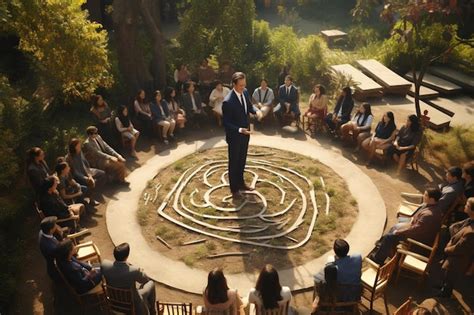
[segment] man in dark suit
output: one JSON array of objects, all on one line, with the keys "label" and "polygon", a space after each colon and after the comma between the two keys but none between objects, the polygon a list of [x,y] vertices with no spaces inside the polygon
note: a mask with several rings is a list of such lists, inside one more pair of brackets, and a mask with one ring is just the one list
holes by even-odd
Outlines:
[{"label": "man in dark suit", "polygon": [[423,204],[416,211],[410,222],[402,222],[394,225],[387,234],[382,237],[379,242],[379,247],[370,255],[370,259],[379,264],[383,264],[387,257],[393,256],[396,247],[400,241],[410,238],[431,246],[435,238],[441,227],[442,213],[437,206],[438,201],[442,195],[440,189],[430,188],[424,192],[423,199]]},{"label": "man in dark suit", "polygon": [[249,113],[254,114],[260,119],[262,115],[260,111],[253,108],[249,94],[245,88],[246,84],[246,77],[244,73],[240,72],[235,72],[232,77],[233,90],[225,98],[223,102],[223,123],[226,133],[226,141],[228,144],[228,154],[229,164],[228,169],[230,188],[233,198],[241,198],[240,190],[252,190],[252,188],[246,185],[244,181],[244,171],[246,162],[249,139],[250,135],[249,124]]},{"label": "man in dark suit", "polygon": [[281,123],[282,116],[291,112],[294,116],[297,122],[299,121],[298,117],[300,116],[300,111],[298,103],[298,92],[297,88],[293,84],[293,78],[288,74],[285,78],[285,83],[279,87],[279,91],[278,95],[280,108],[276,112]]},{"label": "man in dark suit", "polygon": [[451,206],[456,200],[460,196],[464,193],[464,186],[462,178],[462,169],[459,167],[450,167],[446,172],[445,177],[447,183],[439,185],[442,195],[440,199],[438,204],[438,208],[445,214]]},{"label": "man in dark suit", "polygon": [[[127,289],[132,288],[135,304],[135,314],[156,314],[155,305],[156,298],[155,285],[153,281],[148,278],[144,271],[132,265],[127,262],[130,250],[129,243],[123,243],[114,248],[114,255],[115,261],[113,262],[105,260],[101,263],[102,274],[105,278],[108,285],[118,288]],[[136,283],[141,284],[137,290]]]},{"label": "man in dark suit", "polygon": [[444,274],[442,289],[439,295],[443,297],[447,297],[451,296],[453,287],[457,280],[473,268],[474,262],[474,197],[472,197],[467,200],[464,211],[468,216],[468,218],[452,225],[449,230],[450,230],[451,238],[444,250],[445,258],[442,267]]},{"label": "man in dark suit", "polygon": [[60,240],[62,240],[62,233],[60,227],[56,223],[58,218],[54,216],[50,216],[44,218],[41,222],[40,226],[39,239],[38,237],[39,247],[41,252],[46,261],[47,267],[47,272],[51,279],[56,280],[60,279],[56,269],[54,265],[54,260],[57,248]]}]

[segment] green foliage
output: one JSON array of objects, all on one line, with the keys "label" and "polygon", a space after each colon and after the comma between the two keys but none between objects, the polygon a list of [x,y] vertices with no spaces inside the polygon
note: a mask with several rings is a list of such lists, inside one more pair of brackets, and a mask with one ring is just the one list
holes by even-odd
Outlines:
[{"label": "green foliage", "polygon": [[380,30],[370,27],[359,24],[355,26],[351,27],[348,33],[348,42],[349,46],[358,49],[364,47],[374,42],[380,41],[382,38]]},{"label": "green foliage", "polygon": [[250,42],[249,41],[252,37],[252,23],[255,16],[255,11],[254,2],[250,0],[241,1],[233,0],[214,0],[206,1],[192,0],[190,3],[190,8],[186,10],[181,20],[180,31],[178,35],[179,51],[179,59],[192,65],[197,65],[202,59],[212,54],[216,55],[220,61],[227,60],[236,65],[240,65],[244,54]]},{"label": "green foliage", "polygon": [[474,160],[474,127],[470,126],[457,126],[451,128],[447,133],[440,133],[430,130],[425,130],[426,142],[423,154],[425,156],[429,155],[433,160],[434,158],[436,164],[442,167],[447,168],[454,165],[461,165],[468,161]]},{"label": "green foliage", "polygon": [[84,0],[67,1],[53,0],[12,0],[11,5],[11,15],[9,19],[9,30],[20,38],[19,49],[31,57],[32,62],[40,76],[40,96],[46,98],[63,94],[66,98],[71,97],[87,97],[95,91],[100,86],[109,87],[114,82],[110,73],[110,63],[108,59],[107,42],[107,32],[101,29],[101,25],[88,20],[86,11],[81,9]]},{"label": "green foliage", "polygon": [[474,75],[474,47],[464,44],[455,47],[452,53],[447,61],[451,66],[456,68],[464,72]]}]

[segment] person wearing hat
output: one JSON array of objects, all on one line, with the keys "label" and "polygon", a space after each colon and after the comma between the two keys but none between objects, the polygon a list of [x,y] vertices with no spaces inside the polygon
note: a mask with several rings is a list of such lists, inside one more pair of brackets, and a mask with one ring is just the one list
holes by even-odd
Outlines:
[{"label": "person wearing hat", "polygon": [[86,158],[90,164],[91,167],[100,169],[105,171],[109,178],[111,178],[120,184],[129,185],[129,183],[125,180],[126,172],[125,159],[105,142],[98,133],[98,129],[94,126],[89,126],[86,131],[88,137],[83,144],[83,150]]},{"label": "person wearing hat", "polygon": [[47,266],[47,272],[50,277],[54,280],[60,279],[56,269],[54,265],[54,261],[56,250],[60,240],[62,240],[62,233],[61,229],[57,224],[57,216],[49,216],[44,218],[41,222],[38,243],[39,241],[39,247],[42,254],[45,259]]}]

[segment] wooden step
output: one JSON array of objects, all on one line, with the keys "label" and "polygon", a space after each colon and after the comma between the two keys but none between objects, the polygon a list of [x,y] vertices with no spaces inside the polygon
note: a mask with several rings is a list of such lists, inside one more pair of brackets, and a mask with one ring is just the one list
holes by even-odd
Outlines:
[{"label": "wooden step", "polygon": [[433,66],[428,68],[428,72],[437,76],[453,83],[460,86],[470,92],[474,92],[474,77],[456,70],[445,66]]},{"label": "wooden step", "polygon": [[[443,94],[453,94],[458,92],[462,90],[461,87],[453,83],[433,75],[429,73],[425,73],[423,78],[422,85],[426,86]],[[413,81],[413,76],[411,71],[404,76],[409,80]],[[417,77],[420,72],[416,72]]]},{"label": "wooden step", "polygon": [[[420,99],[425,100],[431,99],[435,98],[439,96],[439,92],[436,91],[424,86],[421,86],[420,89],[419,95]],[[409,91],[408,90],[408,95],[415,97],[415,87],[413,83],[412,85]]]},{"label": "wooden step", "polygon": [[359,84],[356,87],[356,91],[354,96],[359,100],[363,100],[370,97],[381,97],[383,94],[383,87],[356,68],[349,64],[343,64],[339,65],[334,65],[330,67],[334,71],[340,72],[350,77]]},{"label": "wooden step", "polygon": [[373,59],[367,60],[357,60],[356,62],[359,68],[366,74],[372,78],[383,87],[385,93],[394,94],[399,94],[405,96],[408,92],[411,86],[411,83],[379,62]]}]

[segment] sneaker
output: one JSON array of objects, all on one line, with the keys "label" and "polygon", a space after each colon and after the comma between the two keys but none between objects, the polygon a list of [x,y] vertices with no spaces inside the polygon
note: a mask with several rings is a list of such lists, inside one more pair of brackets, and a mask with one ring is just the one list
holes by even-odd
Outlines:
[{"label": "sneaker", "polygon": [[164,139],[163,141],[165,145],[168,145],[169,143],[168,139]]}]

